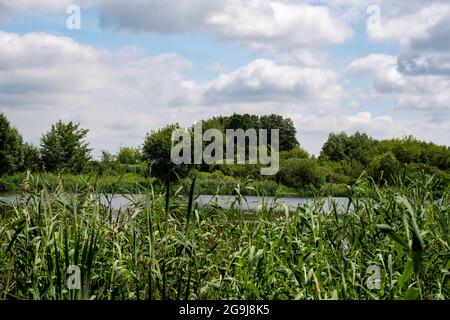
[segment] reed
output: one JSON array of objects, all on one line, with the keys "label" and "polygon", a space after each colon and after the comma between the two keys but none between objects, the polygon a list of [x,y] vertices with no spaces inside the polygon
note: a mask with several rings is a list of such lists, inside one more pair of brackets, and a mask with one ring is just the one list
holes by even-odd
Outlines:
[{"label": "reed", "polygon": [[[326,212],[323,199],[318,198],[312,203],[299,207],[293,212],[281,207],[277,210],[264,203],[256,213],[244,213],[237,204],[233,209],[225,209],[212,204],[201,209],[195,202],[195,178],[185,191],[182,187],[161,189],[150,186],[140,187],[140,197],[129,196],[134,205],[122,210],[113,210],[110,204],[101,202],[95,190],[86,184],[78,185],[76,193],[66,191],[63,186],[51,187],[43,180],[31,176],[33,188],[22,195],[21,200],[9,205],[0,205],[0,299],[67,300],[224,299],[448,299],[450,295],[450,211],[448,190],[438,195],[433,192],[433,177],[419,176],[395,190],[381,189],[369,179],[360,179],[353,189],[349,206],[332,205],[331,212]],[[244,190],[263,196],[265,190],[244,184],[235,186],[235,194],[240,195],[236,204],[245,200]],[[74,273],[68,271],[75,266],[80,269],[80,289],[72,289],[67,285]]]}]

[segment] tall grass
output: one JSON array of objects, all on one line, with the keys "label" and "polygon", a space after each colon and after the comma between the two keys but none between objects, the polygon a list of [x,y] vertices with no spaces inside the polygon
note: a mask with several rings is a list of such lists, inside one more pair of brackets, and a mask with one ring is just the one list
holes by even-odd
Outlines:
[{"label": "tall grass", "polygon": [[[140,188],[140,194],[129,208],[116,210],[100,201],[94,190],[84,185],[79,186],[76,193],[66,191],[63,186],[49,189],[45,181],[33,181],[33,187],[16,204],[0,206],[0,299],[99,299],[106,300],[129,299],[151,300],[158,299],[448,299],[450,295],[450,211],[448,191],[437,196],[433,193],[433,177],[419,176],[396,190],[381,189],[369,179],[359,181],[354,188],[349,206],[343,207],[335,203],[329,213],[321,199],[297,208],[294,213],[284,206],[276,209],[264,204],[257,213],[245,213],[237,206],[228,210],[215,205],[200,208],[194,200],[195,180],[186,188]],[[78,266],[81,272],[81,289],[71,289],[66,285],[72,275],[70,266]],[[243,189],[250,188],[259,196],[265,191],[243,185],[234,187],[240,202],[245,201]]]}]

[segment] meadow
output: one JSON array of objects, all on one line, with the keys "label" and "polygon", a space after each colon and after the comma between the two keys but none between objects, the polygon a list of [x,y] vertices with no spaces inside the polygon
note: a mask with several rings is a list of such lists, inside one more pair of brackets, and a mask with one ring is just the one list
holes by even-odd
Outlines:
[{"label": "meadow", "polygon": [[[238,208],[226,209],[213,205],[201,208],[195,202],[196,178],[188,185],[179,184],[165,187],[141,186],[139,193],[145,200],[136,201],[131,207],[117,211],[99,201],[95,187],[88,183],[79,183],[76,193],[66,191],[63,185],[51,186],[40,176],[29,176],[28,187],[22,194],[22,200],[0,206],[0,299],[67,300],[91,299],[106,300],[221,299],[450,299],[450,211],[448,190],[434,194],[435,178],[422,174],[399,183],[396,189],[381,188],[369,178],[360,179],[352,188],[349,207],[332,206],[331,211],[325,211],[323,198],[318,197],[313,203],[298,207],[293,212],[283,205],[276,208],[263,205],[258,212],[244,212]],[[263,197],[265,190],[250,186],[236,185],[234,191],[238,202],[246,200],[242,195],[246,188]],[[80,272],[79,284],[71,276],[77,267]],[[78,285],[79,289],[70,287],[70,283]]]}]

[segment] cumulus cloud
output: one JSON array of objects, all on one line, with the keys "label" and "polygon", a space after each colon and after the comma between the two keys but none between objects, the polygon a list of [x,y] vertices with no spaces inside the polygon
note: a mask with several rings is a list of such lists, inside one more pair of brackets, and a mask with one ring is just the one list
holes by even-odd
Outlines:
[{"label": "cumulus cloud", "polygon": [[427,5],[416,12],[409,14],[401,14],[391,18],[387,18],[382,21],[381,27],[369,29],[369,36],[375,40],[396,40],[404,47],[416,46],[421,42],[423,46],[430,42],[431,39],[436,40],[433,36],[433,32],[439,32],[440,28],[448,26],[448,20],[450,12],[450,4],[446,3],[436,2]]},{"label": "cumulus cloud", "polygon": [[135,145],[141,142],[146,133],[167,123],[179,121],[187,125],[197,120],[220,113],[227,114],[238,112],[268,113],[277,112],[285,113],[311,108],[313,104],[317,110],[337,103],[343,91],[338,82],[338,75],[330,69],[301,67],[277,63],[273,61],[261,59],[230,72],[226,72],[211,81],[197,82],[187,79],[185,74],[193,68],[191,62],[176,54],[164,54],[156,56],[143,56],[137,48],[125,48],[118,50],[103,50],[79,43],[70,38],[42,33],[30,33],[22,35],[0,31],[0,107],[27,137],[32,137],[33,142],[38,142],[41,133],[47,130],[51,124],[59,119],[79,121],[84,126],[92,129],[90,140],[98,151],[111,145],[130,144]]},{"label": "cumulus cloud", "polygon": [[263,0],[256,0],[252,1],[229,1],[223,9],[209,17],[207,23],[216,27],[220,35],[224,37],[246,42],[257,48],[271,46],[275,43],[286,46],[295,46],[299,47],[314,46],[343,42],[351,36],[352,30],[340,19],[332,15],[327,7],[300,3]]},{"label": "cumulus cloud", "polygon": [[199,0],[135,0],[131,6],[129,2],[115,0],[103,1],[99,6],[101,25],[119,30],[142,32],[173,33],[182,33],[205,30],[217,36],[248,44],[255,48],[281,46],[287,47],[318,46],[342,42],[351,36],[352,30],[338,17],[334,17],[326,6],[321,6],[303,3],[275,0],[227,0],[221,1]]},{"label": "cumulus cloud", "polygon": [[342,89],[338,83],[338,75],[333,71],[328,69],[316,68],[309,68],[290,65],[279,64],[270,60],[259,59],[230,73],[223,74],[205,86],[205,96],[208,101],[213,102],[262,102],[274,100],[286,102],[291,101],[303,101],[310,100],[335,103],[339,100],[342,94]]},{"label": "cumulus cloud", "polygon": [[[16,123],[26,136],[31,136],[35,142],[41,133],[48,128],[50,124],[60,118],[79,121],[85,126],[93,130],[92,137],[95,146],[101,148],[106,146],[109,139],[124,139],[113,144],[126,143],[138,137],[144,137],[149,128],[155,128],[162,124],[159,120],[170,117],[170,108],[193,105],[197,99],[194,83],[185,79],[183,74],[192,67],[191,62],[175,54],[167,54],[151,57],[128,55],[123,52],[104,51],[80,44],[69,38],[40,33],[33,33],[22,35],[0,32],[0,108]],[[29,122],[23,120],[30,117],[34,118]]]},{"label": "cumulus cloud", "polygon": [[443,117],[448,117],[450,112],[450,79],[446,76],[423,73],[410,75],[408,72],[401,72],[405,67],[403,61],[396,56],[380,54],[372,54],[354,61],[346,68],[346,72],[350,74],[364,76],[368,77],[371,81],[371,86],[367,89],[366,94],[387,96],[395,99],[398,108],[408,110],[418,110],[425,111],[431,114],[439,113]]},{"label": "cumulus cloud", "polygon": [[221,1],[197,0],[134,0],[131,5],[129,1],[113,0],[103,1],[99,4],[100,18],[100,24],[104,27],[110,27],[117,30],[123,30],[135,32],[177,33],[185,33],[194,31],[198,31],[205,26],[205,22],[209,15],[222,7]]},{"label": "cumulus cloud", "polygon": [[[72,3],[81,5],[82,11],[92,9],[97,13],[101,27],[119,32],[173,34],[210,34],[220,41],[242,44],[255,50],[249,54],[251,62],[236,68],[225,67],[229,61],[218,61],[215,72],[220,74],[214,79],[200,82],[190,80],[187,75],[194,67],[190,61],[174,53],[146,57],[139,48],[131,47],[107,50],[79,43],[70,38],[40,33],[19,34],[0,31],[0,110],[5,112],[24,134],[36,143],[41,133],[58,119],[79,121],[92,130],[90,139],[96,149],[140,144],[147,131],[177,120],[184,125],[215,115],[242,112],[263,114],[279,113],[293,118],[299,130],[299,138],[308,149],[317,153],[330,131],[364,131],[379,138],[413,134],[420,138],[444,144],[450,140],[450,40],[450,5],[449,1],[396,0],[225,0],[221,1],[199,0],[79,0]],[[384,41],[394,41],[399,44],[397,53],[373,54],[357,58],[342,71],[332,66],[327,49],[331,45],[344,43],[353,36],[351,27],[365,28],[368,5],[379,5],[381,10],[381,28],[366,30],[373,47]],[[14,13],[34,11],[64,14],[71,0],[13,1],[0,0],[0,21],[13,18]],[[374,99],[387,99],[379,112],[375,111]],[[390,109],[390,101],[396,108]],[[362,76],[364,81],[356,84]]]}]

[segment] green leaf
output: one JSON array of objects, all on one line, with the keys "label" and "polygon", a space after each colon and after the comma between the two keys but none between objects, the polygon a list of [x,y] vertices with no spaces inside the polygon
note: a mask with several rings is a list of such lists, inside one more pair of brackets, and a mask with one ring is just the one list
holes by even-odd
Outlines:
[{"label": "green leaf", "polygon": [[386,234],[393,240],[402,246],[404,249],[409,250],[409,247],[408,242],[397,234],[395,233],[394,228],[388,225],[381,224],[376,227],[381,231]]},{"label": "green leaf", "polygon": [[408,260],[408,262],[405,267],[403,273],[400,278],[398,282],[398,287],[399,291],[401,291],[406,282],[411,278],[414,272],[414,268],[412,260]]},{"label": "green leaf", "polygon": [[404,297],[404,300],[417,300],[419,296],[420,292],[417,288],[414,288],[412,287],[408,289]]}]

